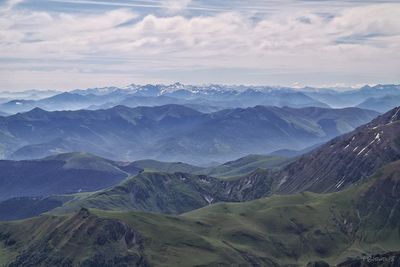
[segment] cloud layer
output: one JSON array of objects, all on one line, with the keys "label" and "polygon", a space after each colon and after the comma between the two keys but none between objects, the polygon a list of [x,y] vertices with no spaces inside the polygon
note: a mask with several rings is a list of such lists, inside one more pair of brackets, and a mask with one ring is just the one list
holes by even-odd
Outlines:
[{"label": "cloud layer", "polygon": [[190,83],[207,83],[211,82],[230,83],[277,84],[289,85],[296,82],[314,85],[341,83],[367,83],[390,82],[400,77],[400,4],[388,3],[337,8],[334,13],[319,12],[318,8],[303,6],[262,14],[237,10],[200,14],[187,14],[184,10],[193,3],[187,0],[168,0],[165,14],[150,12],[144,14],[135,9],[119,7],[97,12],[55,12],[16,7],[19,1],[6,2],[2,7],[0,18],[0,89],[51,88],[69,89],[80,87],[137,82],[172,82],[178,80]]}]

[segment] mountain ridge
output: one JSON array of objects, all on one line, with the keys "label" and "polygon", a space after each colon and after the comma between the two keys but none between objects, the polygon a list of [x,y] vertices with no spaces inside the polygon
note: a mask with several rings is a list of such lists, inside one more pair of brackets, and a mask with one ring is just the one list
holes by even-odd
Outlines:
[{"label": "mountain ridge", "polygon": [[181,105],[167,105],[155,107],[143,107],[131,108],[120,106],[104,110],[89,111],[85,110],[48,112],[38,108],[11,116],[0,118],[0,141],[4,144],[0,151],[10,159],[20,159],[39,158],[54,154],[76,151],[86,151],[107,158],[129,161],[146,158],[164,161],[185,161],[196,165],[207,164],[204,160],[224,162],[250,154],[265,154],[280,149],[288,148],[301,150],[312,145],[326,141],[333,137],[351,130],[377,116],[377,112],[353,108],[338,110],[315,108],[298,109],[257,106],[253,108],[223,110],[212,113],[202,113]]}]

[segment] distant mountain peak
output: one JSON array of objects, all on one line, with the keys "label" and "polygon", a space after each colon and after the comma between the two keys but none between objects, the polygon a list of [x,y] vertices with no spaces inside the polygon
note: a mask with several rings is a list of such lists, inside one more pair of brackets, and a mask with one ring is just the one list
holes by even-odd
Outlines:
[{"label": "distant mountain peak", "polygon": [[185,85],[179,82],[174,83],[172,86],[179,87],[183,86]]},{"label": "distant mountain peak", "polygon": [[37,107],[36,107],[31,110],[25,113],[23,113],[21,114],[32,115],[46,114],[49,112],[41,108]]}]

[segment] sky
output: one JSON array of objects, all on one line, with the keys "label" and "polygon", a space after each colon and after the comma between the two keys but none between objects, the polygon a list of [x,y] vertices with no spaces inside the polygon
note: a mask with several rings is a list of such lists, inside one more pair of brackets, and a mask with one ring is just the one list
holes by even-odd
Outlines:
[{"label": "sky", "polygon": [[32,89],[70,90],[80,88],[111,86],[123,86],[129,84],[165,83],[206,84],[212,83],[229,84],[332,87],[337,86],[359,86],[365,84],[400,83],[400,1],[360,0],[263,0],[240,1],[236,0],[144,0],[0,0],[0,91],[14,91]]}]

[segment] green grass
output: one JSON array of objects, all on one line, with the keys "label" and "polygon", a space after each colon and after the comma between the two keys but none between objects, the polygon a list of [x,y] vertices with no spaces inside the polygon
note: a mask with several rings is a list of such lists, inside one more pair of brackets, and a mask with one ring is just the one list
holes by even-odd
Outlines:
[{"label": "green grass", "polygon": [[81,195],[68,202],[62,207],[53,211],[58,214],[78,210],[82,207],[106,210],[133,211],[144,211],[157,212],[169,214],[179,214],[191,210],[205,206],[209,204],[205,198],[206,194],[216,198],[223,191],[221,182],[215,178],[207,178],[208,180],[200,176],[188,174],[151,172],[144,172],[136,176],[131,177],[120,184],[110,189],[97,192],[91,194]]},{"label": "green grass", "polygon": [[12,256],[12,254],[5,248],[3,244],[1,244],[0,247],[0,266],[6,266],[7,263],[11,260]]},{"label": "green grass", "polygon": [[203,174],[225,179],[243,175],[248,174],[254,171],[259,168],[266,169],[271,169],[278,168],[283,166],[289,162],[289,158],[275,156],[259,155],[248,155],[248,156],[241,158],[237,160],[225,163],[217,166],[204,169],[197,172],[199,174]]},{"label": "green grass", "polygon": [[[52,263],[70,258],[75,265],[87,260],[95,260],[95,255],[102,252],[108,260],[130,256],[141,257],[153,266],[194,266],[199,265],[218,266],[230,266],[234,264],[269,266],[279,265],[304,266],[310,261],[323,260],[332,265],[345,261],[349,257],[355,257],[383,252],[400,250],[399,226],[400,222],[400,211],[396,203],[400,200],[400,195],[392,189],[400,187],[400,161],[389,165],[365,182],[340,192],[327,194],[304,193],[286,196],[278,195],[242,203],[220,203],[189,212],[179,216],[171,216],[140,212],[108,211],[93,209],[88,213],[84,211],[74,215],[62,216],[45,216],[25,221],[0,224],[0,233],[10,233],[10,238],[17,241],[15,245],[7,248],[1,254],[5,263],[10,252],[17,251],[27,258],[24,264],[45,255]],[[137,235],[135,244],[128,246],[119,232],[109,233],[109,229],[121,229],[132,229]],[[97,241],[99,236],[106,236],[106,242],[100,246]],[[44,245],[41,240],[49,240]]]},{"label": "green grass", "polygon": [[278,168],[283,166],[289,162],[288,158],[276,156],[258,155],[249,155],[242,158],[219,165],[206,168],[199,167],[179,162],[161,162],[154,160],[142,160],[133,162],[132,164],[137,167],[142,169],[147,172],[161,172],[172,173],[179,172],[197,174],[202,174],[225,179],[248,174],[259,168],[267,169]]},{"label": "green grass", "polygon": [[131,163],[135,166],[149,172],[162,172],[173,173],[177,172],[192,173],[202,170],[203,168],[180,162],[162,162],[154,160],[141,160]]},{"label": "green grass", "polygon": [[[388,251],[395,251],[400,249],[398,225],[386,226],[382,232],[380,225],[372,224],[369,218],[377,212],[366,203],[359,203],[366,198],[372,198],[373,202],[379,203],[382,199],[374,199],[372,192],[376,189],[383,190],[389,181],[394,182],[400,180],[400,163],[389,165],[382,171],[365,183],[337,193],[323,194],[305,193],[287,196],[274,195],[270,197],[243,203],[220,203],[189,212],[177,217],[164,216],[154,214],[93,211],[100,217],[114,218],[125,221],[149,237],[145,246],[145,253],[154,264],[161,266],[190,266],[198,264],[237,263],[249,264],[246,257],[262,265],[270,263],[305,265],[310,261],[322,259],[331,264],[337,264],[351,257],[359,256],[363,253],[371,254]],[[357,213],[359,208],[363,215],[360,222]],[[369,233],[375,233],[372,238]]]}]

